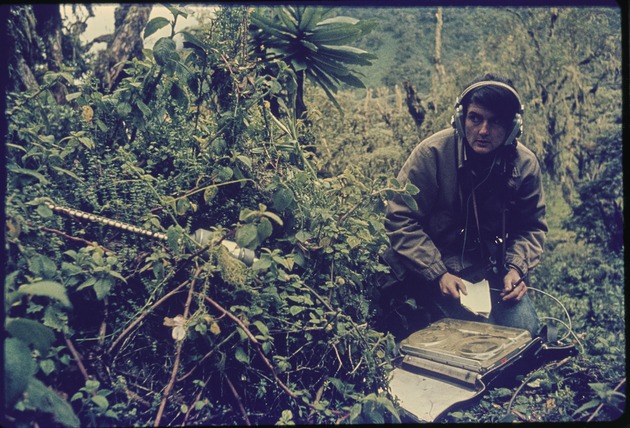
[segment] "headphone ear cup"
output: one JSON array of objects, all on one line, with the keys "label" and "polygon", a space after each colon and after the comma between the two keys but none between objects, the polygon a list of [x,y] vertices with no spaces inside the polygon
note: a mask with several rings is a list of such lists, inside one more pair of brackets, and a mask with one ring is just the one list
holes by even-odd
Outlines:
[{"label": "headphone ear cup", "polygon": [[522,133],[522,129],[523,123],[521,114],[517,113],[514,118],[512,128],[508,136],[505,141],[504,146],[516,146],[516,138],[520,137]]},{"label": "headphone ear cup", "polygon": [[522,115],[519,113],[518,112],[515,116],[515,126],[519,127],[518,128],[518,132],[516,136],[517,138],[521,136],[523,132],[523,124]]},{"label": "headphone ear cup", "polygon": [[465,138],[465,134],[463,122],[463,106],[461,105],[457,105],[456,109],[451,121],[452,125],[457,131],[458,135],[462,138]]}]

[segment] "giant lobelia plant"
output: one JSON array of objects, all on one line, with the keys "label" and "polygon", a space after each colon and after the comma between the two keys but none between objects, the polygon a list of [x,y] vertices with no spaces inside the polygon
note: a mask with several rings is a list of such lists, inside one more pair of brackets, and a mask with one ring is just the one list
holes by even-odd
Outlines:
[{"label": "giant lobelia plant", "polygon": [[341,109],[334,95],[342,84],[360,88],[365,87],[359,77],[361,73],[348,66],[368,66],[376,56],[348,44],[371,31],[377,23],[373,20],[361,20],[344,16],[325,18],[332,10],[319,7],[289,6],[279,8],[257,10],[251,13],[250,20],[252,39],[255,53],[272,75],[277,76],[281,69],[277,62],[284,62],[294,74],[296,93],[288,95],[294,97],[296,117],[302,118],[307,109],[303,99],[305,78],[309,79],[325,91],[328,97],[341,113]]}]

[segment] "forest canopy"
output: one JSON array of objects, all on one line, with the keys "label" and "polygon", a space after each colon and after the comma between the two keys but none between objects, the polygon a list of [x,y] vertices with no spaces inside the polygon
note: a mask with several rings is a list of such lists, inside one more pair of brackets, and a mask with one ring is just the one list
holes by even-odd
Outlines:
[{"label": "forest canopy", "polygon": [[[455,99],[470,80],[489,71],[511,77],[524,103],[524,131],[520,141],[537,155],[543,170],[550,228],[544,259],[528,280],[545,294],[531,293],[540,316],[560,329],[561,342],[575,344],[580,354],[520,376],[515,386],[492,389],[479,403],[448,413],[448,422],[574,422],[617,420],[625,411],[625,334],[622,137],[622,9],[618,7],[330,7],[218,3],[207,9],[182,5],[121,4],[115,9],[115,30],[85,42],[83,35],[98,6],[57,4],[6,5],[7,71],[5,105],[5,245],[4,426],[150,426],[370,423],[401,423],[403,415],[388,385],[397,347],[391,335],[375,328],[379,315],[377,278],[389,270],[379,257],[388,244],[383,224],[385,204],[396,194],[412,205],[419,189],[394,179],[405,158],[423,138],[450,125]],[[196,23],[182,29],[178,22],[194,13]],[[156,7],[166,8],[165,17],[151,14]]]}]

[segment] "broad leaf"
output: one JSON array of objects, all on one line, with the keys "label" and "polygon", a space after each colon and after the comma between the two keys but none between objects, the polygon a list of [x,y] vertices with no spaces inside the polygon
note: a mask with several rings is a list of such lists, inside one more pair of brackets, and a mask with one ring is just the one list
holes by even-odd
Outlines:
[{"label": "broad leaf", "polygon": [[278,15],[285,27],[287,27],[291,32],[295,32],[298,28],[297,24],[297,20],[287,12],[288,12],[287,8],[282,8],[278,10]]},{"label": "broad leaf", "polygon": [[26,343],[16,338],[7,338],[4,342],[4,396],[7,404],[12,407],[26,389],[31,378],[37,372],[37,366],[31,355],[31,351],[28,347]]},{"label": "broad leaf", "polygon": [[276,210],[281,212],[288,208],[294,200],[294,194],[292,190],[287,188],[280,188],[274,193],[273,198],[273,206]]},{"label": "broad leaf", "polygon": [[408,207],[414,211],[418,211],[418,206],[416,200],[411,196],[406,194],[402,194],[401,197],[403,201]]},{"label": "broad leaf", "polygon": [[241,247],[245,248],[257,241],[258,235],[258,230],[256,225],[250,223],[246,224],[237,230],[236,237],[237,244]]},{"label": "broad leaf", "polygon": [[65,287],[59,283],[54,281],[40,281],[35,283],[21,285],[18,289],[18,293],[49,297],[57,300],[65,306],[69,308],[73,306],[67,296]]},{"label": "broad leaf", "polygon": [[92,396],[91,401],[98,405],[101,409],[106,409],[109,407],[109,403],[108,399],[104,396],[100,395],[96,395]]},{"label": "broad leaf", "polygon": [[276,23],[254,12],[250,16],[251,24],[255,27],[257,27],[265,32],[278,37],[286,37],[291,35],[283,25]]},{"label": "broad leaf", "polygon": [[262,218],[259,223],[257,227],[257,236],[258,242],[262,242],[270,236],[272,235],[273,229],[271,222],[266,218]]},{"label": "broad leaf", "polygon": [[143,36],[145,39],[166,26],[170,24],[169,20],[163,17],[156,17],[147,23],[147,25],[145,28]]},{"label": "broad leaf", "polygon": [[43,356],[47,353],[55,339],[54,334],[51,329],[36,321],[23,318],[16,318],[8,321],[6,328],[9,333],[13,337],[21,340],[28,345],[33,345]]},{"label": "broad leaf", "polygon": [[[29,270],[33,276],[48,279],[52,279],[56,275],[57,271],[57,267],[55,263],[48,257],[44,255],[40,254],[35,254],[27,260],[28,264]],[[46,205],[41,205],[37,208],[47,209],[51,211]]]},{"label": "broad leaf", "polygon": [[373,64],[370,60],[378,58],[376,56],[360,49],[351,47],[346,45],[340,46],[328,46],[320,45],[319,53],[329,59],[338,61],[342,63],[368,66]]},{"label": "broad leaf", "polygon": [[179,59],[178,55],[176,51],[176,45],[174,41],[169,38],[163,37],[158,40],[155,44],[153,50],[153,54],[157,64],[161,66],[166,66]]},{"label": "broad leaf", "polygon": [[249,358],[246,352],[240,347],[237,347],[235,353],[235,359],[243,363],[248,364],[249,362]]},{"label": "broad leaf", "polygon": [[107,277],[103,278],[100,278],[94,283],[93,288],[96,294],[97,300],[103,300],[109,293],[114,282],[111,277]]},{"label": "broad leaf", "polygon": [[337,24],[342,24],[353,25],[358,24],[359,20],[355,18],[344,16],[339,16],[335,17],[329,18],[319,22],[318,26],[324,25]]},{"label": "broad leaf", "polygon": [[194,49],[196,53],[202,57],[202,58],[206,59],[206,44],[200,40],[192,34],[184,31],[180,33],[183,37],[184,40],[182,45],[186,48]]},{"label": "broad leaf", "polygon": [[332,81],[332,76],[330,76],[316,64],[312,64],[314,65],[309,69],[309,76],[322,87],[325,91],[336,92],[338,88],[337,87],[337,83]]},{"label": "broad leaf", "polygon": [[69,176],[78,181],[82,183],[85,181],[79,177],[74,173],[68,170],[56,166],[52,166],[52,169],[59,172]]},{"label": "broad leaf", "polygon": [[357,28],[353,27],[342,27],[338,28],[318,28],[309,38],[310,42],[330,45],[343,45],[355,40],[361,35],[361,31]]},{"label": "broad leaf", "polygon": [[316,23],[321,20],[322,14],[322,9],[315,7],[306,7],[301,17],[299,24],[299,29],[302,31],[307,31]]},{"label": "broad leaf", "polygon": [[361,80],[354,75],[350,74],[346,74],[348,75],[340,75],[336,76],[339,80],[348,85],[359,88],[365,88],[365,86]]},{"label": "broad leaf", "polygon": [[23,175],[27,175],[35,178],[41,183],[45,185],[51,184],[41,173],[36,171],[24,168],[17,167],[15,164],[10,164],[7,166],[7,170],[14,173]]},{"label": "broad leaf", "polygon": [[321,56],[314,59],[314,65],[316,65],[328,74],[336,77],[348,75],[350,73],[349,69],[336,61],[331,61],[325,57]]},{"label": "broad leaf", "polygon": [[163,5],[171,12],[171,13],[174,17],[181,16],[184,18],[188,18],[188,13],[183,10],[173,6],[167,3]]},{"label": "broad leaf", "polygon": [[28,385],[27,391],[30,403],[40,411],[52,414],[56,422],[66,427],[80,427],[80,422],[69,403],[63,399],[51,389],[36,378],[31,378]]}]

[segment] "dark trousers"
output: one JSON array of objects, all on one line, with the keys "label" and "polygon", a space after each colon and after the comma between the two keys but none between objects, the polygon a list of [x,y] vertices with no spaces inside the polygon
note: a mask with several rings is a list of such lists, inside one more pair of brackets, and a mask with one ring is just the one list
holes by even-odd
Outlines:
[{"label": "dark trousers", "polygon": [[428,282],[409,274],[404,280],[398,281],[392,278],[380,288],[380,295],[378,299],[379,312],[375,326],[377,330],[389,332],[394,336],[396,342],[404,339],[414,332],[426,327],[431,323],[443,318],[451,318],[488,323],[529,330],[533,338],[539,334],[540,323],[531,299],[527,295],[519,302],[503,302],[499,294],[502,287],[500,278],[489,278],[491,290],[492,311],[489,318],[475,315],[461,306],[458,300],[441,295],[437,281],[433,282]]},{"label": "dark trousers", "polygon": [[391,333],[397,343],[412,333],[425,327],[443,317],[438,307],[431,303],[437,297],[436,292],[431,288],[438,288],[437,284],[427,283],[418,278],[409,276],[404,280],[400,281],[392,276],[382,283],[377,298],[377,305],[378,311],[375,326],[377,330]]}]

